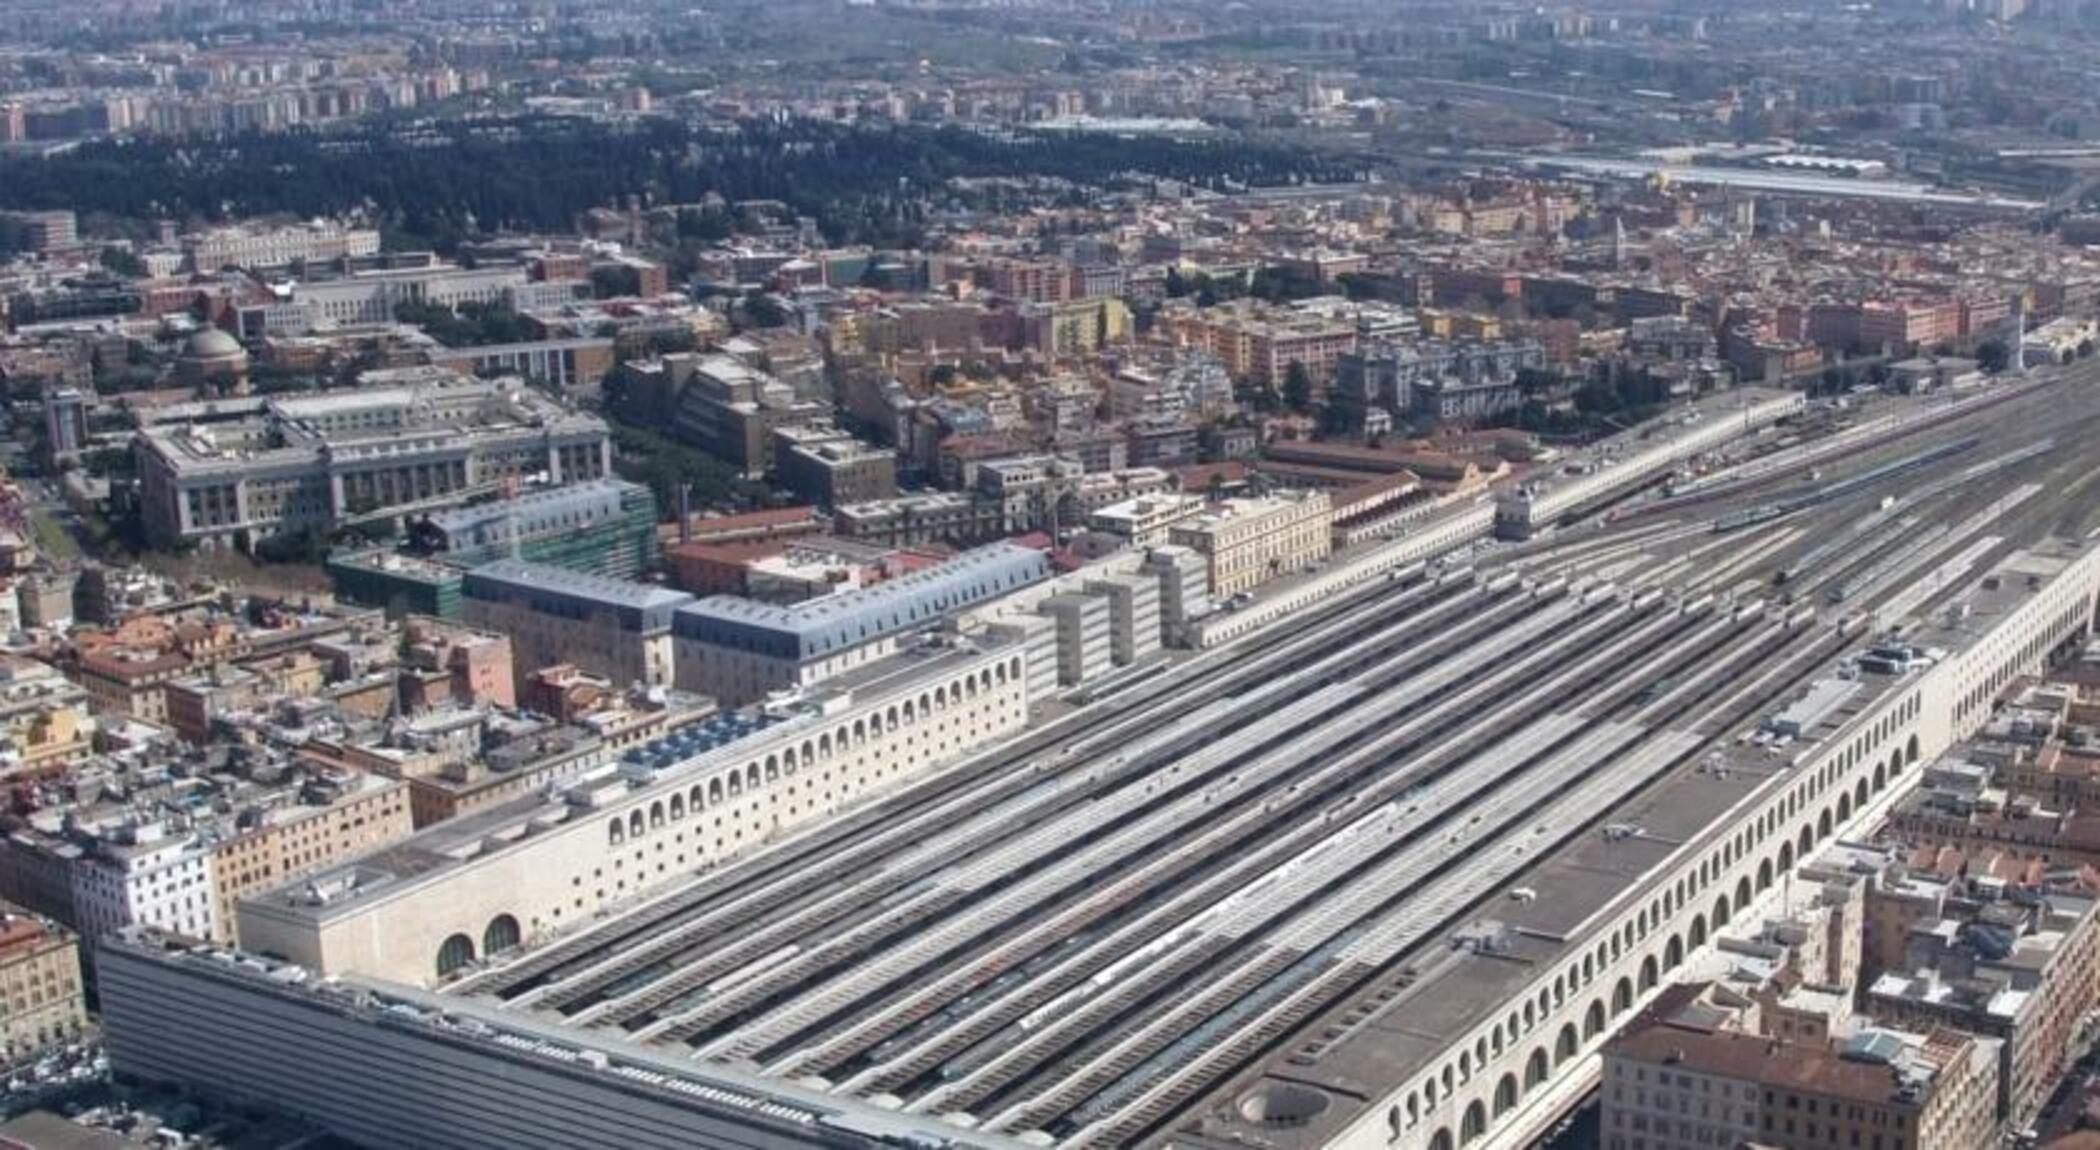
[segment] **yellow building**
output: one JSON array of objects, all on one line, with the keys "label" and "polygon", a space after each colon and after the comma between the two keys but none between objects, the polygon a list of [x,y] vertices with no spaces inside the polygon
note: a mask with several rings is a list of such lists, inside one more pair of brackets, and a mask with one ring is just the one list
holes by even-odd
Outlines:
[{"label": "yellow building", "polygon": [[1207,513],[1169,528],[1171,541],[1200,553],[1208,562],[1211,595],[1222,598],[1249,590],[1278,575],[1324,560],[1332,552],[1332,507],[1325,492],[1298,492],[1260,499],[1236,499],[1217,504]]},{"label": "yellow building", "polygon": [[1055,357],[1088,355],[1112,344],[1127,342],[1132,336],[1133,325],[1129,309],[1119,298],[1101,298],[1064,303],[1036,305],[1025,310],[1026,332],[1029,345],[1044,354]]},{"label": "yellow building", "polygon": [[1495,317],[1459,311],[1421,307],[1416,313],[1423,335],[1438,339],[1492,342],[1503,339],[1503,323]]},{"label": "yellow building", "polygon": [[0,733],[0,777],[43,772],[63,767],[83,757],[90,749],[94,725],[88,713],[88,694],[48,664],[26,659],[0,657]]},{"label": "yellow building", "polygon": [[24,913],[14,905],[0,903],[0,1044],[0,1057],[11,1063],[79,1035],[86,1021],[83,999],[77,936],[54,922]]}]

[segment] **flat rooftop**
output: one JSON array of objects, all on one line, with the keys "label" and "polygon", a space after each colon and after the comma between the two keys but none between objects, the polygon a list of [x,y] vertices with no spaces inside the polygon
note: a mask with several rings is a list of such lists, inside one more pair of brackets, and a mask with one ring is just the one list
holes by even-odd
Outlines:
[{"label": "flat rooftop", "polygon": [[746,754],[750,744],[793,732],[820,719],[840,701],[905,692],[1000,643],[987,634],[940,648],[914,648],[862,665],[810,692],[779,714],[749,710],[722,712],[621,753],[620,759],[563,781],[557,794],[533,794],[434,824],[395,844],[246,900],[279,914],[325,922],[359,909],[367,900],[399,893],[452,869],[587,820],[587,812],[625,796],[683,780]]}]

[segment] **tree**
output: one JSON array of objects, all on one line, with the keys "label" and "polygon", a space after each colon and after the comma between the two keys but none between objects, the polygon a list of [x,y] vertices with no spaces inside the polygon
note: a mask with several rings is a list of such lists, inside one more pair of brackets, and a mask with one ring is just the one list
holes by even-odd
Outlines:
[{"label": "tree", "polygon": [[1303,362],[1293,361],[1287,368],[1283,385],[1283,400],[1286,407],[1294,413],[1304,414],[1309,411],[1313,392],[1313,382],[1309,371]]},{"label": "tree", "polygon": [[1528,397],[1557,390],[1564,383],[1560,373],[1547,369],[1526,367],[1518,369],[1515,375],[1515,382],[1521,394]]},{"label": "tree", "polygon": [[143,278],[147,273],[147,269],[138,256],[126,248],[113,246],[102,248],[99,257],[101,266],[119,275],[129,278]]},{"label": "tree", "polygon": [[[1169,140],[1021,133],[1002,139],[952,127],[749,120],[734,124],[693,124],[667,118],[617,126],[524,113],[497,118],[379,119],[336,133],[252,133],[205,139],[96,141],[54,156],[0,157],[0,208],[59,208],[126,219],[179,218],[211,221],[279,213],[312,218],[360,209],[379,224],[390,248],[453,250],[466,238],[486,232],[567,230],[579,214],[645,189],[658,204],[779,200],[793,214],[811,217],[830,243],[916,244],[938,210],[995,194],[969,182],[1051,176],[1080,189],[1141,189],[1154,180],[1252,187],[1349,180],[1363,170],[1367,157],[1247,138]],[[685,241],[702,244],[739,221],[704,209],[682,222]],[[1066,194],[1014,191],[1015,201]]]},{"label": "tree", "polygon": [[789,318],[787,312],[772,296],[754,288],[741,299],[742,312],[755,327],[774,328],[785,326]]},{"label": "tree", "polygon": [[1982,342],[1975,350],[1980,369],[1989,374],[1997,374],[2006,370],[2010,364],[2010,353],[2005,342],[1998,339],[1992,339]]}]

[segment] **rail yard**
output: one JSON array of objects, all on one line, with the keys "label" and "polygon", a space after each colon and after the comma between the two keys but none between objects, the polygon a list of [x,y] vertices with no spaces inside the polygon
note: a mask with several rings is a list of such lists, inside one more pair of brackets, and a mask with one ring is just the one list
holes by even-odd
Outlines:
[{"label": "rail yard", "polygon": [[[2100,428],[2100,383],[2079,370],[1798,471],[1639,513],[1641,494],[1522,544],[1483,542],[1388,574],[1099,698],[1073,713],[561,938],[404,1002],[498,1027],[510,1018],[552,1041],[718,1072],[815,1113],[834,1103],[964,1146],[1522,1146],[1582,1095],[1603,1038],[1721,926],[1755,906],[1810,848],[1868,817],[2010,677],[2088,625],[2100,470],[2076,448]],[[1850,683],[1837,703],[1780,734],[1772,716],[1830,680]]]}]

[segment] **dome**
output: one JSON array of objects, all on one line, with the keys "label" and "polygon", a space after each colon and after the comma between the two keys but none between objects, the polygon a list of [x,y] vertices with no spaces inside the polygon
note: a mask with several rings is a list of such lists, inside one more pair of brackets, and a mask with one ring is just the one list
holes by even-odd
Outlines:
[{"label": "dome", "polygon": [[195,333],[184,346],[182,357],[186,359],[205,360],[230,358],[244,355],[245,351],[239,342],[229,334],[215,327],[208,326]]},{"label": "dome", "polygon": [[1291,1082],[1264,1082],[1241,1096],[1238,1108],[1242,1117],[1249,1121],[1274,1126],[1301,1126],[1322,1114],[1331,1103],[1325,1092]]}]

